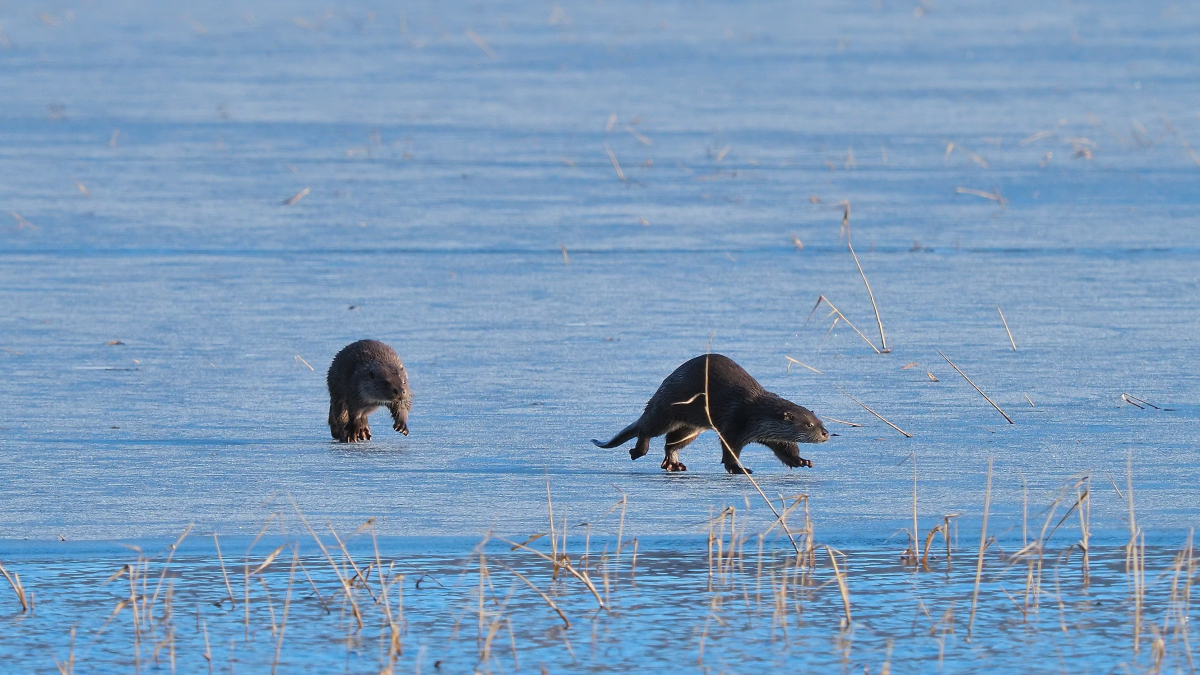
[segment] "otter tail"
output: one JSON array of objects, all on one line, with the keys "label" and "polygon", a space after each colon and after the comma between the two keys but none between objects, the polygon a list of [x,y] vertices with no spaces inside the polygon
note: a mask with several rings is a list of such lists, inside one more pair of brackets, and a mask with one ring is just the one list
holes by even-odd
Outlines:
[{"label": "otter tail", "polygon": [[617,447],[638,435],[638,422],[635,422],[628,426],[606,443],[600,441],[592,438],[592,443],[598,447],[608,449]]}]

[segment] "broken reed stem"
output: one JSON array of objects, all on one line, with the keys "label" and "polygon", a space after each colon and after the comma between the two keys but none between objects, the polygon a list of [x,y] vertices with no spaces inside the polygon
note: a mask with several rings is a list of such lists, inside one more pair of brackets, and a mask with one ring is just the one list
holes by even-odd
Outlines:
[{"label": "broken reed stem", "polygon": [[887,345],[886,338],[882,324],[881,317],[874,298],[872,290],[854,250],[848,238],[847,245],[850,251],[862,278],[870,299],[876,318],[881,337],[881,346],[880,352],[885,353],[890,351]]},{"label": "broken reed stem", "polygon": [[985,393],[966,376],[964,372],[960,369],[947,357],[939,350],[937,350],[940,355],[979,393],[1007,420],[1009,424],[1014,424],[1013,420]]},{"label": "broken reed stem", "polygon": [[1002,311],[998,305],[997,309],[1011,344],[1014,352],[1017,351],[1017,348],[1011,332]]},{"label": "broken reed stem", "polygon": [[832,563],[836,579],[842,599],[845,617],[845,627],[849,627],[852,620],[850,599],[847,585],[845,580],[845,576],[840,569],[833,549],[827,545],[825,547]]},{"label": "broken reed stem", "polygon": [[858,334],[877,353],[882,353],[879,348],[874,345],[869,338],[851,322],[845,316],[841,311],[837,308],[823,295],[819,295],[818,300],[814,306],[805,322],[805,326],[822,302],[828,304],[830,308]]},{"label": "broken reed stem", "polygon": [[990,506],[991,491],[994,457],[989,457],[987,481],[982,525],[973,594],[968,626],[968,640],[972,634],[977,605],[985,551],[987,544],[987,525]]},{"label": "broken reed stem", "polygon": [[892,423],[851,395],[838,385],[833,385],[849,398],[873,415],[903,435],[908,438],[912,438],[913,436]]},{"label": "broken reed stem", "polygon": [[709,403],[709,367],[711,351],[711,337],[710,339],[710,348],[705,357],[705,363],[704,404],[707,421],[716,434],[724,450],[733,457],[739,468],[769,507],[780,523],[781,527],[787,536],[798,557],[801,555],[801,551],[787,525],[774,505],[762,490],[742,463],[737,454],[733,452],[731,447],[726,441],[712,419]]}]

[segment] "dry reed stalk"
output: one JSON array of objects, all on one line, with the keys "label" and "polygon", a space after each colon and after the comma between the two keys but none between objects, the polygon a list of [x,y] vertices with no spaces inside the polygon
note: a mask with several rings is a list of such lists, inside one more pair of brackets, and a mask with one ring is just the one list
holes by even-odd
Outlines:
[{"label": "dry reed stalk", "polygon": [[619,179],[623,183],[627,180],[623,172],[616,156],[606,140],[604,144],[605,149]]},{"label": "dry reed stalk", "polygon": [[1126,547],[1126,570],[1130,571],[1130,561],[1135,543],[1138,529],[1136,524],[1133,489],[1132,482],[1132,451],[1127,451],[1127,487],[1126,496],[1129,513],[1130,540]]},{"label": "dry reed stalk", "polygon": [[647,146],[653,146],[653,141],[639,132],[630,125],[626,125],[624,129],[640,142]]},{"label": "dry reed stalk", "polygon": [[1156,410],[1161,410],[1163,409],[1145,400],[1127,393],[1122,393],[1121,397],[1124,401],[1141,409],[1144,409],[1144,405],[1155,409]]},{"label": "dry reed stalk", "polygon": [[843,628],[849,628],[852,622],[850,598],[845,576],[839,567],[834,550],[829,545],[825,546],[834,570],[836,580],[843,603],[844,613],[845,614]]},{"label": "dry reed stalk", "polygon": [[[716,434],[724,450],[730,454],[734,459],[742,473],[750,482],[773,513],[777,519],[781,517],[779,512],[761,489],[756,481],[747,470],[715,424],[712,417],[709,402],[709,356],[711,348],[711,338],[710,336],[709,349],[705,359],[705,372],[704,395],[706,418],[709,424]],[[780,520],[781,526],[799,557],[801,552],[792,534],[785,521]]]},{"label": "dry reed stalk", "polygon": [[146,614],[148,623],[151,620],[153,609],[156,603],[173,557],[179,546],[188,535],[193,528],[194,523],[190,523],[173,544],[169,546],[170,552],[164,564],[153,594],[148,605],[149,609]]},{"label": "dry reed stalk", "polygon": [[355,577],[363,581],[363,585],[367,590],[373,601],[379,601],[368,584],[365,583],[365,578],[346,548],[331,522],[326,519],[326,524],[331,533],[334,537],[347,561],[355,573]]},{"label": "dry reed stalk", "polygon": [[917,481],[918,477],[916,452],[914,451],[910,456],[912,460],[913,468],[912,503],[912,528],[910,532],[910,547],[911,561],[915,566],[918,562],[918,526]]},{"label": "dry reed stalk", "polygon": [[[560,567],[565,570],[584,584],[592,594],[596,600],[600,608],[607,610],[607,606],[601,597],[600,593],[588,576],[576,569],[569,559],[561,559],[556,562],[556,568]],[[513,546],[513,550],[522,549],[532,553],[537,556],[545,560],[555,562],[554,558],[540,551],[530,548],[524,544],[511,541],[502,537],[494,537],[497,539]]]},{"label": "dry reed stalk", "polygon": [[997,188],[993,188],[991,193],[969,188],[957,187],[955,191],[959,194],[969,194],[997,202],[1002,209],[1006,209],[1006,205],[1005,201],[1000,195]]},{"label": "dry reed stalk", "polygon": [[882,353],[888,353],[892,350],[888,348],[879,311],[871,288],[859,261],[848,238],[847,245],[850,251],[862,278],[870,299],[876,318],[881,337],[881,347],[878,351]]},{"label": "dry reed stalk", "polygon": [[1174,127],[1165,115],[1160,113],[1160,118],[1164,126],[1170,134],[1174,136],[1181,146],[1186,150],[1193,162],[1200,166],[1200,155],[1191,146],[1187,141]]},{"label": "dry reed stalk", "polygon": [[16,594],[22,609],[22,613],[28,612],[30,607],[29,598],[27,593],[21,583],[19,576],[16,572],[10,574],[0,563],[0,572],[6,579]]},{"label": "dry reed stalk", "polygon": [[282,202],[282,205],[289,206],[296,204],[311,192],[311,187],[306,187],[296,194],[288,198]]},{"label": "dry reed stalk", "polygon": [[1081,540],[1079,544],[1082,552],[1082,582],[1085,589],[1089,584],[1090,525],[1091,498],[1090,489],[1090,475],[1085,475],[1076,485],[1078,511],[1080,523]]},{"label": "dry reed stalk", "polygon": [[907,438],[912,438],[913,436],[892,423],[880,415],[844,390],[844,389],[835,384],[834,386],[845,395],[870,413]]},{"label": "dry reed stalk", "polygon": [[523,575],[503,562],[497,563],[506,569],[526,584],[542,598],[548,605],[552,609],[557,613],[564,623],[564,628],[570,628],[571,624],[569,619],[554,601]]},{"label": "dry reed stalk", "polygon": [[269,589],[265,579],[262,577],[258,577],[259,582],[263,588],[266,599],[271,621],[271,633],[273,636],[277,636],[278,627],[273,605],[273,600],[269,592]]},{"label": "dry reed stalk", "polygon": [[301,522],[308,531],[330,564],[342,586],[345,596],[351,605],[353,615],[357,622],[359,630],[363,627],[362,616],[357,603],[354,598],[351,587],[349,583],[325,546],[298,507],[294,499],[289,495],[289,499]]},{"label": "dry reed stalk", "polygon": [[952,367],[957,372],[1000,413],[1007,420],[1009,424],[1014,424],[1013,420],[986,394],[965,375],[954,363],[939,350],[938,352]]},{"label": "dry reed stalk", "polygon": [[1017,351],[1017,348],[1011,332],[1002,311],[998,305],[997,309],[1001,319],[1004,326],[1014,352]]},{"label": "dry reed stalk", "polygon": [[213,665],[212,654],[206,623],[202,618],[201,623],[205,647],[205,650],[202,656],[204,657],[209,667],[210,675],[213,673]]},{"label": "dry reed stalk", "polygon": [[569,265],[570,261],[568,253],[566,247],[565,249],[565,244],[560,243],[560,247],[564,261],[564,265]]},{"label": "dry reed stalk", "polygon": [[224,583],[227,589],[228,595],[231,603],[231,607],[236,607],[236,603],[234,597],[221,551],[217,534],[214,531],[213,535],[214,543],[220,566]]},{"label": "dry reed stalk", "polygon": [[311,372],[316,370],[303,358],[297,354],[294,358],[301,363],[310,369]]},{"label": "dry reed stalk", "polygon": [[932,529],[927,533],[921,560],[921,567],[928,570],[928,560],[929,550],[936,535],[940,533],[946,546],[946,559],[947,571],[949,571],[951,564],[951,542],[949,530],[950,520],[960,514],[948,514],[943,516],[943,522]]},{"label": "dry reed stalk", "polygon": [[815,373],[820,374],[824,374],[820,370],[808,365],[793,358],[785,355],[785,359],[789,362],[788,369],[790,373],[790,365],[793,363],[801,366]]},{"label": "dry reed stalk", "polygon": [[968,626],[968,639],[971,638],[976,611],[983,566],[984,554],[987,544],[987,524],[990,506],[993,466],[994,458],[989,457],[988,471],[980,542],[971,608]]},{"label": "dry reed stalk", "polygon": [[18,213],[14,211],[9,212],[17,223],[16,230],[21,230],[26,228],[35,229],[39,229]]},{"label": "dry reed stalk", "polygon": [[548,474],[547,471],[546,478],[546,486],[550,535],[550,541],[552,550],[551,554],[552,568],[552,580],[557,580],[559,568],[559,558],[552,498]]},{"label": "dry reed stalk", "polygon": [[331,613],[331,610],[313,581],[302,561],[300,561],[299,564],[302,571],[308,580],[318,599],[328,614]]},{"label": "dry reed stalk", "polygon": [[289,573],[288,585],[281,619],[278,631],[275,651],[271,671],[273,675],[276,672],[279,662],[290,605],[290,599],[293,585],[294,575],[298,560],[298,549],[293,545],[293,555]]},{"label": "dry reed stalk", "polygon": [[806,325],[822,302],[826,303],[838,316],[842,320],[854,330],[877,353],[883,353],[857,327],[845,317],[845,315],[839,310],[823,295],[819,295],[818,300],[814,306],[804,325]]},{"label": "dry reed stalk", "polygon": [[835,422],[852,427],[862,427],[863,425],[851,422],[846,421],[836,418],[826,416],[824,419]]},{"label": "dry reed stalk", "polygon": [[464,34],[484,52],[489,58],[493,60],[497,59],[497,54],[483,37],[470,29],[465,29]]},{"label": "dry reed stalk", "polygon": [[832,333],[836,327],[837,323],[842,320],[840,316],[835,318],[827,332],[823,337],[821,342],[818,347],[817,354],[819,355],[823,349],[825,343],[828,338]]}]

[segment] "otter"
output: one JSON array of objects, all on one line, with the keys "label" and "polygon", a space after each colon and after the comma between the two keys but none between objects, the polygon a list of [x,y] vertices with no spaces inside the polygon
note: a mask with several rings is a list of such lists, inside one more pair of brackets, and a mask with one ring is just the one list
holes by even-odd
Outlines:
[{"label": "otter", "polygon": [[394,429],[404,435],[408,435],[407,419],[412,404],[405,367],[396,352],[386,344],[373,340],[361,340],[345,346],[334,358],[327,374],[327,384],[330,396],[330,405],[328,423],[333,438],[346,444],[372,439],[367,416],[380,406],[386,406],[392,415]]},{"label": "otter", "polygon": [[[750,443],[759,443],[771,449],[777,458],[789,467],[813,467],[811,460],[800,457],[797,443],[820,443],[828,440],[829,434],[820,420],[809,410],[766,390],[746,371],[730,358],[719,354],[708,354],[691,359],[679,367],[665,379],[647,404],[641,417],[605,443],[592,439],[595,445],[602,448],[615,448],[637,436],[637,443],[629,452],[633,461],[647,454],[651,438],[666,434],[662,468],[668,471],[686,471],[686,466],[679,461],[678,453],[706,429],[716,429],[722,441],[722,463],[728,473],[753,473],[739,462],[741,450]],[[706,383],[709,401],[705,401]]]}]

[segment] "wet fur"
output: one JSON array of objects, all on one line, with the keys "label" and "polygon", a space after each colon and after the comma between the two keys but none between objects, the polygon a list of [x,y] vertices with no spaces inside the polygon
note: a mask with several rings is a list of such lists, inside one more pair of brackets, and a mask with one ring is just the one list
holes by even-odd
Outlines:
[{"label": "wet fur", "polygon": [[[759,443],[770,448],[779,460],[789,467],[812,467],[812,461],[800,457],[798,443],[817,443],[826,441],[829,436],[820,420],[810,411],[766,390],[738,364],[724,355],[713,354],[697,357],[683,364],[666,378],[647,404],[641,417],[606,443],[596,440],[591,441],[601,448],[615,448],[636,437],[638,442],[630,451],[631,458],[636,460],[648,453],[650,439],[666,434],[662,467],[669,471],[685,471],[686,467],[679,460],[678,453],[704,431],[715,427],[723,440],[722,462],[729,473],[741,473],[740,452],[749,443]],[[705,401],[706,361],[710,404],[706,414]]]},{"label": "wet fur", "polygon": [[327,374],[327,384],[330,396],[330,405],[328,422],[332,438],[347,443],[371,440],[371,434],[368,422],[368,415],[381,406],[387,407],[393,417],[393,429],[408,436],[407,418],[411,407],[411,397],[405,368],[395,351],[386,344],[373,340],[361,340],[345,347],[335,356]]}]

